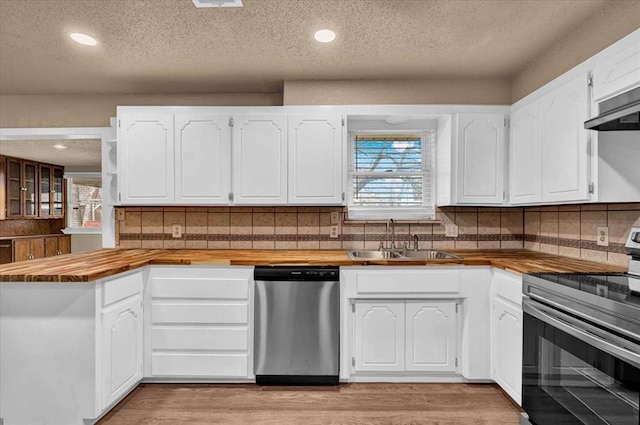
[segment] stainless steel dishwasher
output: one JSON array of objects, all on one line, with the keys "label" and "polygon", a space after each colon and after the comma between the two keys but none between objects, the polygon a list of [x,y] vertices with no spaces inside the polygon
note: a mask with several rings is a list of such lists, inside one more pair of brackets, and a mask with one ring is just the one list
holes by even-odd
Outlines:
[{"label": "stainless steel dishwasher", "polygon": [[340,291],[338,267],[278,266],[257,266],[254,271],[255,291],[255,304],[254,369],[257,384],[308,385],[337,385],[339,372],[339,297]]}]

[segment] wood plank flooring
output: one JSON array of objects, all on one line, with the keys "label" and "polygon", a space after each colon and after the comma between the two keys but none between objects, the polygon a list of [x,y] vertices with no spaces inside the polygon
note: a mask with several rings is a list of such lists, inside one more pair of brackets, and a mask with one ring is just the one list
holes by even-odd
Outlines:
[{"label": "wood plank flooring", "polygon": [[494,384],[371,384],[342,384],[338,387],[264,387],[247,384],[142,384],[100,421],[97,425],[175,425],[179,424],[202,425],[217,424],[320,425],[390,424],[410,425],[426,424],[449,425],[484,424],[489,425],[518,425],[520,409]]}]

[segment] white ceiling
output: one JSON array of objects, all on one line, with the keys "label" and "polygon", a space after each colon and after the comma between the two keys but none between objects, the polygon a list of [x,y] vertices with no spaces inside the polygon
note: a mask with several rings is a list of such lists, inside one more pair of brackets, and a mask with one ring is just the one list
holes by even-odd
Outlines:
[{"label": "white ceiling", "polygon": [[[0,0],[0,94],[9,94],[279,92],[286,80],[348,79],[511,78],[530,62],[603,9],[628,0],[266,0],[244,0],[242,8],[215,8],[197,9],[190,0]],[[100,41],[96,48],[79,45],[67,38],[69,32],[85,32]],[[328,27],[338,32],[335,43],[321,44],[313,40],[314,30]]]},{"label": "white ceiling", "polygon": [[[70,171],[99,171],[101,168],[101,140],[97,139],[70,139],[66,140],[0,140],[0,154],[15,157],[64,166]],[[65,145],[67,149],[57,149],[53,147],[55,145]]]}]

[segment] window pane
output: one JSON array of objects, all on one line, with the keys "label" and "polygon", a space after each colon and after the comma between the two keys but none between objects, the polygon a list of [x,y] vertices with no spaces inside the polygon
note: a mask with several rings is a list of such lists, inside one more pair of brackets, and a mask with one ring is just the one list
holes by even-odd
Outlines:
[{"label": "window pane", "polygon": [[360,176],[354,176],[353,180],[353,205],[360,206],[391,206],[414,207],[421,206],[423,202],[423,177],[420,175],[416,176],[392,177]]},{"label": "window pane", "polygon": [[422,148],[422,140],[413,136],[405,138],[390,138],[358,136],[355,141],[354,146],[354,154],[353,163],[355,172],[421,172],[423,163],[422,158],[423,151]]},{"label": "window pane", "polygon": [[102,227],[102,209],[101,178],[74,178],[71,183],[71,192],[70,196],[71,202],[71,227]]}]

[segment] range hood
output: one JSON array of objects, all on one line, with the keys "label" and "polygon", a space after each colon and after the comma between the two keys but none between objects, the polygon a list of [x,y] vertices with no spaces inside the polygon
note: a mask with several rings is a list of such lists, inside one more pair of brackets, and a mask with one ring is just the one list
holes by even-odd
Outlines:
[{"label": "range hood", "polygon": [[634,89],[619,95],[599,104],[600,115],[590,120],[586,121],[584,125],[586,129],[598,131],[613,131],[640,130],[640,87]]}]

